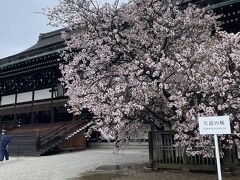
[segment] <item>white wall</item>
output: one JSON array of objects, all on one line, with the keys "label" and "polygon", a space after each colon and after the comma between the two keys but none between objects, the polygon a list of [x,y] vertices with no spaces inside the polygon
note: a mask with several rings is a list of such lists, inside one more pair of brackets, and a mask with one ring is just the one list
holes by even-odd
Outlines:
[{"label": "white wall", "polygon": [[32,101],[32,91],[30,92],[21,93],[17,94],[17,103],[25,102],[30,101]]},{"label": "white wall", "polygon": [[1,103],[0,104],[3,105],[14,104],[15,102],[15,94],[12,95],[4,96],[1,97]]},{"label": "white wall", "polygon": [[[34,101],[38,100],[42,100],[52,98],[52,91],[51,93],[52,88],[45,88],[47,89],[43,89],[34,91]],[[32,101],[32,98],[33,92],[31,91],[28,92],[20,93],[17,94],[17,103],[28,102],[28,101]],[[15,104],[15,94],[11,95],[3,96],[2,95],[0,105],[4,105]],[[55,91],[54,93],[54,97],[61,96],[63,95],[63,91],[62,87],[59,86]]]},{"label": "white wall", "polygon": [[64,95],[65,92],[64,91],[64,86],[60,84],[58,84],[57,87],[57,97],[65,96]]},{"label": "white wall", "polygon": [[39,100],[51,98],[52,95],[51,90],[53,89],[50,88],[46,88],[48,89],[36,90],[34,93],[34,100]]}]

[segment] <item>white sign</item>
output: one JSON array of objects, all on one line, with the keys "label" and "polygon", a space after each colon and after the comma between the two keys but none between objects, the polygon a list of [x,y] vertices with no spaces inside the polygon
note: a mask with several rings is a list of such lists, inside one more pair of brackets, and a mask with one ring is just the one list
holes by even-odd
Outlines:
[{"label": "white sign", "polygon": [[222,180],[221,168],[219,151],[217,134],[231,134],[229,116],[213,116],[209,117],[200,117],[198,118],[199,124],[199,128],[200,134],[212,134],[214,135],[215,151],[217,163],[218,179],[218,180]]},{"label": "white sign", "polygon": [[200,134],[231,134],[230,124],[229,117],[229,116],[214,116],[210,117],[200,117],[198,118],[199,124],[199,128]]}]

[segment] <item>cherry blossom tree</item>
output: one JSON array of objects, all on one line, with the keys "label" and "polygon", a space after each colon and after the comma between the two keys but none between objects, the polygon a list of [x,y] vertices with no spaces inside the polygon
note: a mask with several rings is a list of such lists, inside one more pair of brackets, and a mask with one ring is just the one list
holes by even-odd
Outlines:
[{"label": "cherry blossom tree", "polygon": [[[61,0],[55,8],[44,10],[50,20],[50,24],[54,26],[63,26],[67,29],[62,36],[67,44],[62,56],[64,62],[61,66],[62,77],[61,81],[66,87],[66,94],[69,98],[68,104],[70,112],[79,114],[83,108],[89,108],[96,116],[94,124],[89,131],[99,130],[104,138],[115,138],[122,143],[136,137],[143,122],[148,123],[158,129],[164,124],[176,131],[175,139],[176,145],[186,147],[187,153],[191,155],[199,154],[210,155],[211,149],[212,137],[199,135],[197,116],[230,115],[233,136],[227,135],[219,137],[224,149],[231,148],[233,144],[239,142],[239,108],[240,104],[239,83],[239,63],[240,57],[239,34],[231,34],[221,31],[220,24],[217,20],[219,17],[204,9],[200,9],[191,4],[187,7],[181,7],[176,0],[134,0],[120,5],[118,1],[101,5],[92,0]],[[199,149],[194,151],[193,147]]]}]

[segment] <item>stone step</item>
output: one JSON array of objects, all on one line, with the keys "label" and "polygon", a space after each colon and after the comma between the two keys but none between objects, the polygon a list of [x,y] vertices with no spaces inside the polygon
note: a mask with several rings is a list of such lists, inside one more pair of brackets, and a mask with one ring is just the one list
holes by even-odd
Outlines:
[{"label": "stone step", "polygon": [[34,136],[24,135],[11,135],[11,141],[9,147],[9,152],[10,156],[39,156],[39,153],[36,148],[36,138]]}]

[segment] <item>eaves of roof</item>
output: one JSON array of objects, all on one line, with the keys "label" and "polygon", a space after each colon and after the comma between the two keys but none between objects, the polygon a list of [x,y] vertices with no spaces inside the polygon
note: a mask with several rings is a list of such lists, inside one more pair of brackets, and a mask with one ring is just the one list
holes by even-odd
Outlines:
[{"label": "eaves of roof", "polygon": [[39,39],[37,43],[31,47],[22,52],[19,53],[5,58],[0,59],[0,68],[10,65],[25,61],[26,61],[39,57],[62,51],[63,51],[64,47],[64,41],[61,37],[61,32],[64,30],[62,29],[54,31],[51,32],[45,33],[39,35]]},{"label": "eaves of roof", "polygon": [[7,67],[5,66],[13,65],[18,63],[27,61],[41,57],[46,56],[48,55],[62,52],[64,49],[65,48],[58,48],[60,49],[51,50],[53,51],[48,51],[43,53],[28,57],[14,61],[10,62],[0,65],[0,68]]},{"label": "eaves of roof", "polygon": [[227,1],[222,2],[212,5],[211,5],[205,8],[209,10],[220,8],[226,6],[232,5],[236,3],[239,3],[240,1],[240,0],[229,0]]}]

